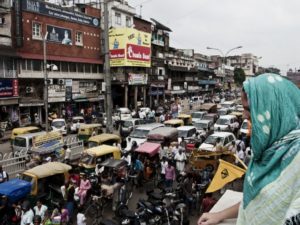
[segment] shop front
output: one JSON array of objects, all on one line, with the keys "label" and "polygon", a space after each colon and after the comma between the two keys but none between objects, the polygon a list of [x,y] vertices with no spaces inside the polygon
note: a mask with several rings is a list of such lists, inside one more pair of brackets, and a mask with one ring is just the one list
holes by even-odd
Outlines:
[{"label": "shop front", "polygon": [[160,105],[164,103],[165,93],[165,85],[163,84],[151,84],[149,88],[148,94],[149,96],[149,104],[151,107]]},{"label": "shop front", "polygon": [[147,89],[148,78],[148,74],[141,74],[129,73],[128,76],[128,91],[129,95],[128,102],[130,108],[134,108],[136,109],[139,107],[146,106],[147,97],[146,93]]},{"label": "shop front", "polygon": [[13,125],[18,123],[18,103],[19,95],[18,88],[19,90],[18,84],[18,80],[16,79],[0,79],[0,104],[1,110],[0,117],[0,121],[10,121],[14,124]]}]

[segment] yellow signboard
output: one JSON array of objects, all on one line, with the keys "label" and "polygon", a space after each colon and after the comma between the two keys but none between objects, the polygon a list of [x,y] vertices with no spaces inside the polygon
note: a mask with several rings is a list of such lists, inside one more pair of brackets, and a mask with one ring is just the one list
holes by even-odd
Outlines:
[{"label": "yellow signboard", "polygon": [[114,28],[109,30],[109,39],[110,59],[110,63],[111,67],[122,67],[126,66],[135,67],[151,67],[151,34],[144,32],[131,28]]}]

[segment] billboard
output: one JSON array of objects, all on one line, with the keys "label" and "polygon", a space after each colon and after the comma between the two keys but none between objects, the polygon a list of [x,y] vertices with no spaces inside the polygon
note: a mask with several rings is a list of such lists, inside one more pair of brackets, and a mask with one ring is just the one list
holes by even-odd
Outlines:
[{"label": "billboard", "polygon": [[32,0],[22,0],[22,8],[23,10],[40,14],[47,16],[65,20],[71,22],[73,22],[91,26],[95,27],[99,27],[100,25],[100,19],[96,17],[89,16],[80,12],[61,7],[57,5],[51,4],[46,3],[42,1]]},{"label": "billboard", "polygon": [[11,97],[17,97],[19,96],[18,91],[18,80],[16,79],[1,79],[0,82],[0,98]]},{"label": "billboard", "polygon": [[64,28],[60,27],[53,26],[51,25],[47,25],[47,33],[48,31],[47,41],[52,42],[54,42],[66,45],[72,45],[72,31],[69,29]]},{"label": "billboard", "polygon": [[109,30],[110,63],[111,67],[122,67],[126,66],[133,67],[151,67],[151,34],[144,32],[131,28],[114,28]]}]

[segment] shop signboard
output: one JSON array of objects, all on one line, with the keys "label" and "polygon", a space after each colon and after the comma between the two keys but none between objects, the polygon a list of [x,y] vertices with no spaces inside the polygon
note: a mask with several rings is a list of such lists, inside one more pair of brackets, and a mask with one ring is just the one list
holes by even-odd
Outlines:
[{"label": "shop signboard", "polygon": [[0,98],[14,97],[18,97],[19,96],[18,89],[18,80],[16,79],[1,79],[0,82]]},{"label": "shop signboard", "polygon": [[135,74],[129,73],[128,76],[128,84],[131,85],[146,85],[148,80],[148,75],[146,74]]},{"label": "shop signboard", "polygon": [[51,4],[36,0],[22,0],[22,10],[40,14],[47,16],[56,18],[68,21],[68,22],[72,22],[91,26],[95,27],[99,27],[100,25],[100,20],[99,18],[90,16],[83,13],[65,8],[63,8],[57,5]]},{"label": "shop signboard", "polygon": [[109,31],[110,60],[111,67],[124,67],[128,66],[133,67],[151,67],[151,34],[145,32],[139,31],[133,28],[114,28]]},{"label": "shop signboard", "polygon": [[47,33],[48,31],[47,41],[52,42],[54,42],[66,45],[72,45],[72,32],[70,29],[59,27],[54,26],[50,25],[47,25]]}]

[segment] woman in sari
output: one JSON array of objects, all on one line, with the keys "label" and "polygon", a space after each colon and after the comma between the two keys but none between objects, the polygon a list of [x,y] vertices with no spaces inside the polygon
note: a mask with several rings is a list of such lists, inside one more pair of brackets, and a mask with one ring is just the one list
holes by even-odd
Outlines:
[{"label": "woman in sari", "polygon": [[259,225],[264,224],[277,225],[288,224],[292,225],[296,224],[300,224],[300,153],[300,112],[300,91],[293,83],[278,75],[274,74],[264,74],[244,82],[242,96],[242,101],[244,108],[244,117],[250,121],[251,133],[252,158],[247,171],[244,182],[243,198],[242,202],[220,212],[214,213],[204,213],[198,221],[198,225],[215,225],[226,219],[238,217],[237,222],[238,225]]}]

